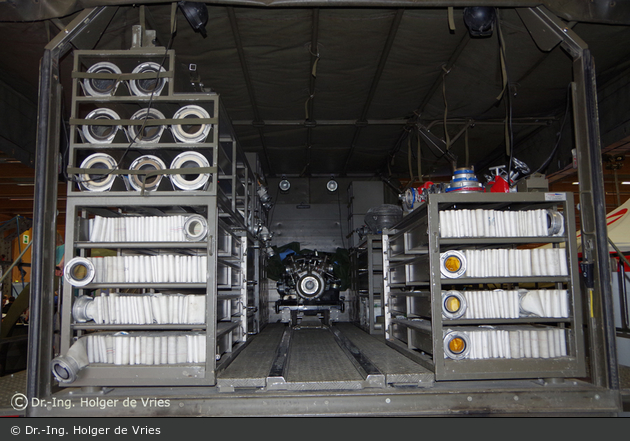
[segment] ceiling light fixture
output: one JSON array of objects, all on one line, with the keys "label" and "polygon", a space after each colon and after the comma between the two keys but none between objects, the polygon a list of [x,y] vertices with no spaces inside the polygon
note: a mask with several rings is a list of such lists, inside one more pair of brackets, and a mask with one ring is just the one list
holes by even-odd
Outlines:
[{"label": "ceiling light fixture", "polygon": [[326,187],[328,191],[332,193],[336,191],[338,188],[338,183],[333,179],[335,178],[331,176],[331,179],[327,182]]},{"label": "ceiling light fixture", "polygon": [[189,23],[195,32],[200,32],[204,39],[208,36],[205,27],[208,21],[208,12],[206,4],[189,1],[179,1],[178,5]]},{"label": "ceiling light fixture", "polygon": [[282,193],[287,193],[289,190],[291,185],[289,181],[287,180],[285,174],[284,176],[283,174],[282,179],[279,183],[279,188]]},{"label": "ceiling light fixture", "polygon": [[488,37],[492,35],[493,31],[494,23],[496,16],[495,8],[491,7],[466,7],[463,14],[463,18],[471,36],[474,37]]}]

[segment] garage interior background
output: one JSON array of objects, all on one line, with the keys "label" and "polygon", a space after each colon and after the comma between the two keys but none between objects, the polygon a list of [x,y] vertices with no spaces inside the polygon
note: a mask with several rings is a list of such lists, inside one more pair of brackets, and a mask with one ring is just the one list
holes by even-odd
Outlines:
[{"label": "garage interior background", "polygon": [[[412,180],[450,182],[453,163],[417,136],[418,123],[441,139],[452,139],[450,151],[457,159],[456,166],[473,165],[481,181],[491,167],[507,164],[505,117],[509,115],[513,155],[534,170],[544,165],[557,142],[558,147],[544,170],[552,191],[577,191],[571,123],[563,124],[566,113],[571,121],[567,90],[572,78],[571,61],[559,46],[547,52],[539,49],[524,24],[518,9],[498,8],[503,42],[497,28],[489,37],[471,37],[462,19],[464,2],[454,3],[452,24],[447,8],[405,8],[406,2],[382,2],[357,8],[315,7],[280,7],[272,2],[257,5],[226,1],[208,4],[207,37],[193,31],[183,16],[178,13],[177,32],[170,44],[177,54],[182,90],[211,90],[220,94],[244,151],[258,154],[277,206],[271,230],[283,231],[279,213],[300,204],[348,207],[347,188],[353,180],[383,181],[388,188],[404,189]],[[140,8],[123,1],[66,2],[35,8],[0,2],[0,116],[0,200],[0,221],[9,221],[18,216],[33,218],[34,159],[37,116],[38,65],[44,48],[85,6],[118,5],[110,23],[94,42],[99,49],[129,49],[132,40],[131,26],[139,22]],[[629,199],[630,172],[624,156],[630,145],[630,7],[620,3],[596,14],[581,7],[585,2],[577,2],[574,8],[552,2],[518,2],[518,7],[544,4],[586,42],[596,62],[601,141],[608,212]],[[153,2],[143,9],[142,18],[148,28],[157,30],[157,46],[169,44],[170,3]],[[60,68],[67,120],[69,114],[72,55],[62,58]],[[60,171],[57,228],[63,236],[65,220],[65,184]],[[333,195],[317,190],[332,176],[340,182],[340,191]],[[290,179],[295,189],[288,195],[274,193],[282,176]],[[507,83],[506,94],[499,50],[504,49]],[[503,6],[506,2],[482,2],[478,5]],[[282,234],[275,236],[274,245],[285,244]],[[13,256],[1,259],[10,262],[18,255],[13,245]],[[341,237],[348,233],[344,218]]]}]

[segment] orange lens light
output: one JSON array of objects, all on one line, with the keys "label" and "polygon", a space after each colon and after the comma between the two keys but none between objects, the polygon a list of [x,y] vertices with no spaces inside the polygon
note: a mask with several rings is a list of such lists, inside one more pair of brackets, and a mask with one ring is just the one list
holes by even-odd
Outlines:
[{"label": "orange lens light", "polygon": [[446,259],[445,263],[445,267],[448,271],[453,272],[457,272],[461,267],[461,262],[458,257],[451,256]]},{"label": "orange lens light", "polygon": [[466,345],[463,339],[459,337],[454,337],[448,344],[449,348],[454,354],[458,354],[464,351]]},{"label": "orange lens light", "polygon": [[460,309],[461,305],[460,301],[457,297],[453,296],[448,296],[444,304],[447,311],[452,313],[456,312]]}]

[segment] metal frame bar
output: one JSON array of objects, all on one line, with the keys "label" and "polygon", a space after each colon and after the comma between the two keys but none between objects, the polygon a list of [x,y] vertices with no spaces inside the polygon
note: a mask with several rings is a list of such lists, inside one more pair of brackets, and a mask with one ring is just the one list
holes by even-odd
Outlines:
[{"label": "metal frame bar", "polygon": [[583,263],[593,278],[586,281],[590,315],[588,322],[588,330],[590,338],[591,364],[591,374],[595,384],[617,390],[619,389],[619,378],[617,362],[612,293],[606,224],[605,201],[597,103],[597,93],[594,61],[586,43],[581,39],[562,21],[542,7],[529,9],[531,13],[539,20],[541,28],[538,33],[553,33],[561,41],[560,45],[573,60],[574,83],[572,85],[574,130],[578,161],[579,190],[580,194]]},{"label": "metal frame bar", "polygon": [[388,58],[404,13],[404,9],[398,9],[392,22],[390,28],[375,74],[373,78],[367,98],[359,118],[355,123],[356,126],[349,150],[342,171],[342,175],[346,175],[349,164],[359,137],[360,133],[368,114],[370,107]]},{"label": "metal frame bar", "polygon": [[[53,352],[52,342],[53,328],[54,271],[55,265],[56,216],[59,138],[61,99],[61,87],[59,77],[59,59],[74,46],[92,45],[96,42],[116,11],[116,8],[99,7],[82,11],[71,23],[46,46],[40,65],[39,101],[35,167],[36,171],[33,224],[33,244],[31,281],[30,320],[26,398],[49,398],[52,392],[52,376],[49,368],[50,358]],[[32,409],[28,408],[27,415],[32,414]]]},{"label": "metal frame bar", "polygon": [[249,72],[238,27],[237,19],[233,7],[226,7],[234,39],[244,78],[254,116],[254,125],[258,130],[263,153],[269,174],[276,176],[271,166],[264,136],[264,124],[260,116],[251,78]]}]

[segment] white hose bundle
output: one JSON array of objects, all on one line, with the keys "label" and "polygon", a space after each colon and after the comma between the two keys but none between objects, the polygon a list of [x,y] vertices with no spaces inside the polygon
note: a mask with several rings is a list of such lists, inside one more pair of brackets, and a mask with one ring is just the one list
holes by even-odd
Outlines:
[{"label": "white hose bundle", "polygon": [[81,323],[92,321],[97,324],[204,324],[206,315],[206,296],[190,294],[144,294],[124,295],[117,292],[113,292],[108,294],[102,293],[98,296],[93,297],[87,296],[81,296],[75,299],[72,310],[73,316],[76,322]]},{"label": "white hose bundle", "polygon": [[201,332],[119,332],[117,333],[104,333],[92,334],[87,337],[87,356],[89,363],[98,363],[120,365],[155,365],[197,363],[206,363],[206,334]]},{"label": "white hose bundle", "polygon": [[564,232],[564,219],[563,214],[551,209],[545,209],[514,211],[507,211],[476,209],[472,210],[464,209],[439,211],[440,233],[441,238],[474,237],[540,237],[561,236]]},{"label": "white hose bundle", "polygon": [[513,326],[500,329],[485,329],[481,327],[472,328],[468,327],[456,330],[448,329],[444,331],[444,357],[456,360],[467,359],[496,359],[501,358],[510,359],[533,358],[558,358],[567,356],[566,331],[561,328],[534,326]]}]

